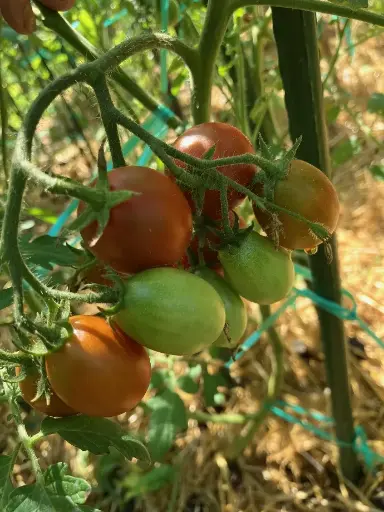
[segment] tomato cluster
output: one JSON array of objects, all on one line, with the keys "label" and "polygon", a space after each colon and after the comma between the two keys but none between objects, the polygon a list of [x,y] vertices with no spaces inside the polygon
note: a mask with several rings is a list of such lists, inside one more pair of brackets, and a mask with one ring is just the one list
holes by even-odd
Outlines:
[{"label": "tomato cluster", "polygon": [[[219,192],[212,187],[206,190],[201,215],[197,216],[190,191],[181,189],[173,178],[146,167],[129,166],[112,170],[107,176],[111,190],[129,190],[138,193],[128,200],[112,208],[108,224],[95,244],[91,243],[97,232],[96,221],[81,231],[84,242],[97,258],[98,263],[89,279],[105,284],[113,284],[103,278],[101,268],[107,265],[123,276],[125,289],[122,306],[109,323],[101,317],[80,316],[69,318],[74,332],[61,349],[45,357],[46,373],[52,392],[50,404],[41,398],[35,401],[37,377],[34,373],[21,382],[21,389],[26,400],[42,412],[53,415],[66,415],[80,413],[97,416],[113,416],[132,409],[142,399],[150,383],[151,369],[146,348],[172,355],[191,355],[213,345],[235,349],[246,330],[247,316],[243,299],[262,304],[271,304],[284,298],[291,291],[295,278],[291,249],[313,247],[321,242],[311,235],[306,224],[286,215],[277,214],[282,227],[281,246],[277,248],[271,239],[249,228],[232,212],[245,198],[230,186],[227,190],[227,199],[230,212],[228,221],[233,230],[228,241],[228,229],[224,231]],[[273,194],[276,204],[322,224],[332,233],[336,226],[339,210],[337,196],[330,181],[317,169],[307,163],[293,160],[286,177],[279,181]],[[206,155],[214,159],[254,152],[250,142],[237,128],[221,123],[205,123],[188,130],[175,141],[174,146],[187,154],[202,158]],[[257,168],[253,165],[238,164],[216,168],[223,175],[263,196],[263,185],[253,185]],[[272,234],[269,212],[253,207],[257,219],[268,235]],[[186,256],[187,249],[200,265],[191,264]],[[209,183],[217,174],[206,170]],[[179,166],[191,171],[184,163],[176,161]],[[85,208],[80,203],[79,212]]]}]

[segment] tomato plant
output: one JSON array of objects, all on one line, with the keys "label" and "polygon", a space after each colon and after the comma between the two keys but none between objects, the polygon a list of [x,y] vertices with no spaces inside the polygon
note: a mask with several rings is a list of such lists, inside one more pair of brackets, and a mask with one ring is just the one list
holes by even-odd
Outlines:
[{"label": "tomato plant", "polygon": [[221,277],[214,271],[207,268],[200,268],[197,272],[197,274],[208,282],[217,292],[224,303],[226,318],[226,323],[228,327],[227,335],[223,331],[213,345],[228,348],[235,348],[238,344],[245,331],[247,324],[247,315],[245,306],[240,296],[225,279]]},{"label": "tomato plant", "polygon": [[262,304],[271,304],[284,298],[290,291],[293,285],[295,273],[290,253],[282,248],[276,249],[270,239],[252,231],[244,240],[239,247],[231,246],[220,251],[219,257],[225,272],[225,276],[241,296],[250,301]]},{"label": "tomato plant", "polygon": [[[90,249],[96,257],[119,272],[129,274],[148,268],[171,265],[180,260],[185,252],[190,242],[192,231],[192,217],[191,210],[185,198],[175,183],[166,176],[147,167],[129,166],[115,169],[108,173],[109,186],[111,190],[131,190],[139,194],[120,204],[111,209],[109,221],[100,238],[94,246]],[[93,222],[82,230],[82,236],[85,242],[89,244],[97,232],[97,223]],[[84,208],[84,204],[80,204],[79,209],[80,213]]]},{"label": "tomato plant", "polygon": [[[202,228],[203,236],[205,237],[204,244],[202,251],[204,262],[208,267],[215,269],[221,269],[221,264],[218,258],[218,249],[211,248],[219,245],[221,240],[220,233],[213,232],[207,225]],[[198,263],[199,236],[198,238],[197,232],[193,237],[189,247]],[[188,270],[191,266],[187,255],[185,255],[180,262],[183,267]],[[239,217],[239,227],[243,230],[247,225],[245,221],[242,217]],[[216,221],[214,224],[215,229],[222,232],[222,224]],[[230,224],[233,225],[234,221],[234,214],[230,210],[229,215]],[[213,222],[207,221],[211,224]]]},{"label": "tomato plant", "polygon": [[[19,384],[23,399],[35,409],[44,414],[56,417],[62,417],[77,414],[77,412],[61,400],[53,390],[50,390],[50,398],[48,403],[45,395],[44,394],[35,400],[39,375],[36,369],[30,369],[30,372]],[[16,372],[17,376],[21,371],[18,367]]]},{"label": "tomato plant", "polygon": [[114,316],[114,322],[126,333],[144,346],[157,351],[169,354],[180,355],[195,354],[215,342],[223,330],[225,321],[225,311],[223,303],[220,297],[213,287],[200,277],[185,271],[173,268],[159,268],[145,271],[127,279],[125,286],[125,307]]},{"label": "tomato plant", "polygon": [[126,335],[113,329],[103,318],[82,315],[71,317],[70,321],[74,331],[71,337],[60,350],[50,354],[46,357],[46,367],[48,379],[54,391],[64,402],[77,411],[90,416],[108,417],[118,415],[134,408],[144,395],[149,385],[151,374],[150,362],[146,350]]},{"label": "tomato plant", "polygon": [[[185,131],[173,144],[176,149],[195,157],[202,158],[212,146],[216,147],[212,158],[214,159],[241,155],[247,153],[254,153],[254,149],[248,138],[238,129],[228,124],[217,122],[209,122],[197,125]],[[222,174],[242,185],[246,186],[250,184],[256,171],[256,166],[248,164],[238,164],[219,167],[218,169]],[[218,190],[206,190],[205,195],[203,214],[213,219],[217,219],[221,218],[221,211],[220,194]],[[238,192],[233,189],[229,188],[227,196],[229,209],[235,208],[244,199],[244,195]],[[189,191],[186,195],[193,211],[195,207]],[[177,164],[181,167],[186,167],[183,162],[177,161]]]},{"label": "tomato plant", "polygon": [[[276,205],[286,208],[293,212],[298,213],[308,220],[322,224],[328,230],[330,234],[334,232],[338,223],[340,208],[338,197],[334,186],[324,173],[308,163],[300,160],[293,160],[290,164],[287,176],[277,183],[274,193],[274,201]],[[278,212],[277,216],[281,224],[281,230],[279,238],[280,245],[288,249],[311,249],[320,244],[321,240],[311,233],[307,224],[285,213]],[[254,206],[254,213],[262,228],[270,235],[272,229],[271,214]],[[263,186],[258,184],[255,190],[259,195],[263,195]]]}]

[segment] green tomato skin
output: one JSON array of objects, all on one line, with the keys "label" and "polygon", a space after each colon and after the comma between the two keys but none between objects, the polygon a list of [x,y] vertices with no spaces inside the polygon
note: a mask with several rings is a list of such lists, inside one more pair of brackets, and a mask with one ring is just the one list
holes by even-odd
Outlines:
[{"label": "green tomato skin", "polygon": [[139,343],[150,349],[167,354],[180,355],[192,355],[213,344],[221,334],[225,323],[225,312],[224,305],[220,297],[213,287],[200,277],[185,271],[173,268],[154,268],[139,273],[128,279],[125,283],[124,307],[112,318],[117,326]]},{"label": "green tomato skin", "polygon": [[219,347],[230,348],[232,349],[236,347],[244,333],[247,325],[247,315],[245,306],[240,296],[227,281],[221,277],[215,272],[208,268],[202,268],[197,271],[197,274],[207,281],[217,292],[221,298],[224,304],[226,316],[226,322],[228,325],[228,333],[230,340],[229,340],[223,331],[213,345]]},{"label": "green tomato skin", "polygon": [[247,300],[264,305],[272,304],[286,297],[293,287],[295,275],[290,253],[282,248],[276,249],[270,239],[252,231],[238,248],[233,246],[219,251],[219,259],[223,265],[226,277],[238,293]]}]

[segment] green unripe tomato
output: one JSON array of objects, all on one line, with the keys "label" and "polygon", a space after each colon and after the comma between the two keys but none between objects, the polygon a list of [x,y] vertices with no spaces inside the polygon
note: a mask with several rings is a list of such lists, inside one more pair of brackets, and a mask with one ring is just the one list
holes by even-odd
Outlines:
[{"label": "green unripe tomato", "polygon": [[252,231],[245,239],[239,247],[231,246],[219,251],[219,258],[224,268],[226,277],[241,296],[250,301],[265,305],[274,303],[284,298],[292,290],[295,274],[290,252],[280,248],[276,249],[270,239]]},{"label": "green unripe tomato", "polygon": [[146,347],[166,354],[181,355],[192,355],[213,344],[219,337],[224,327],[225,321],[225,310],[223,302],[217,292],[210,284],[200,277],[191,273],[176,268],[154,268],[139,273],[128,279],[125,284],[124,307],[112,318],[118,327],[136,341]]},{"label": "green unripe tomato", "polygon": [[229,340],[223,331],[218,338],[215,342],[213,346],[229,348],[235,348],[238,344],[245,331],[247,324],[247,315],[245,306],[239,294],[233,289],[231,285],[214,271],[208,268],[202,268],[197,271],[197,274],[207,281],[217,292],[220,296],[224,304],[226,317],[226,322],[228,326],[228,332]]}]

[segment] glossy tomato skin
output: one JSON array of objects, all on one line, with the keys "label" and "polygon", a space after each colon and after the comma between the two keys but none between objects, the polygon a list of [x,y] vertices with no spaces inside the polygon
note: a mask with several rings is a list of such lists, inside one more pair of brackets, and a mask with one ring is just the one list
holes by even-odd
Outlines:
[{"label": "glossy tomato skin", "polygon": [[[216,145],[213,159],[229,157],[241,155],[247,153],[254,153],[254,149],[248,138],[238,129],[228,124],[217,122],[209,122],[194,126],[186,131],[180,136],[176,140],[173,145],[176,149],[195,157],[202,158],[213,145]],[[235,165],[219,167],[218,169],[221,173],[244,186],[249,186],[257,170],[256,166],[248,164]],[[219,191],[215,190],[206,190],[203,213],[213,219],[221,219],[221,208]],[[230,188],[228,189],[228,201],[229,209],[235,208],[244,199],[244,195]],[[186,196],[192,209],[194,210],[194,203],[189,193],[187,191]],[[181,167],[186,168],[185,164],[177,160],[176,163]]]},{"label": "glossy tomato skin", "polygon": [[[299,160],[292,160],[287,177],[278,182],[274,195],[274,202],[278,205],[300,214],[312,222],[318,222],[328,229],[330,233],[334,232],[337,226],[340,212],[340,206],[336,190],[331,182],[324,173],[309,163]],[[307,224],[284,213],[278,213],[278,218],[282,224],[282,229],[279,239],[280,246],[289,249],[311,249],[320,244],[321,240],[311,234]],[[271,217],[269,213],[254,206],[254,213],[261,226],[267,234],[271,235],[270,227]],[[258,195],[263,196],[263,185],[257,185],[255,191]]]},{"label": "glossy tomato skin", "polygon": [[[176,184],[168,177],[147,167],[129,166],[115,169],[108,173],[108,179],[111,190],[129,190],[141,193],[114,207],[110,211],[110,219],[101,237],[90,250],[99,259],[119,272],[126,274],[135,273],[148,268],[172,265],[181,259],[191,241],[192,227],[192,215],[191,210],[183,194]],[[87,246],[97,233],[97,226],[95,221],[80,232]],[[79,204],[79,213],[84,209],[84,204]]]},{"label": "glossy tomato skin", "polygon": [[[36,370],[32,370],[19,384],[23,399],[35,409],[40,412],[49,416],[58,417],[62,417],[74,415],[78,413],[66,404],[58,397],[56,393],[51,390],[49,403],[48,405],[44,394],[36,400],[32,400],[35,398],[37,391],[37,387],[39,376]],[[16,372],[17,376],[21,371],[17,367]]]},{"label": "glossy tomato skin", "polygon": [[125,306],[113,317],[113,321],[126,333],[146,347],[163,353],[177,355],[190,355],[198,352],[215,342],[221,333],[225,322],[225,310],[222,300],[213,287],[204,280],[194,274],[175,268],[158,268],[145,271],[127,279],[125,286]]},{"label": "glossy tomato skin", "polygon": [[285,298],[293,287],[295,275],[290,253],[282,248],[276,249],[270,240],[253,231],[245,239],[239,247],[231,246],[219,252],[219,258],[223,266],[226,278],[240,295],[249,301],[261,304],[271,304]]},{"label": "glossy tomato skin", "polygon": [[240,296],[227,281],[218,275],[215,271],[208,268],[200,268],[197,272],[197,274],[208,282],[216,290],[223,302],[225,308],[226,318],[226,323],[228,327],[229,340],[223,331],[215,342],[214,346],[229,348],[235,348],[238,344],[245,331],[247,324],[247,315],[245,306]]},{"label": "glossy tomato skin", "polygon": [[80,315],[69,318],[74,331],[73,335],[60,350],[46,356],[46,367],[48,379],[57,395],[68,405],[81,413],[91,416],[106,417],[115,416],[134,408],[143,397],[147,390],[151,376],[151,370],[149,357],[145,349],[130,338],[119,331],[115,331],[103,318]]}]

